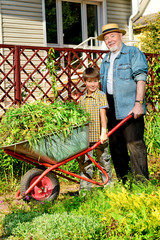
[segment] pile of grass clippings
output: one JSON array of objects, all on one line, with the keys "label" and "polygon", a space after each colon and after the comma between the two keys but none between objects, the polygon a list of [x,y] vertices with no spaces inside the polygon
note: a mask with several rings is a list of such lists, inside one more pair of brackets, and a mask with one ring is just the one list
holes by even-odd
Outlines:
[{"label": "pile of grass clippings", "polygon": [[74,126],[79,126],[89,122],[89,114],[83,111],[83,110],[80,106],[73,102],[66,102],[66,103],[55,101],[53,104],[45,103],[41,101],[36,101],[33,103],[27,104],[20,107],[14,107],[10,108],[2,118],[0,125],[0,145],[3,146],[17,143],[26,140],[28,140],[31,145],[39,139],[50,134],[59,133],[63,133],[66,137],[70,133]]}]

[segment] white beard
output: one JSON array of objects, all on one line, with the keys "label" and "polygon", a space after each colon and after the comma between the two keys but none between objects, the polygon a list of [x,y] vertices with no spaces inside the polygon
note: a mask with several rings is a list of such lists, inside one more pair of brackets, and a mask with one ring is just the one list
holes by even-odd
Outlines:
[{"label": "white beard", "polygon": [[118,46],[113,46],[115,47],[111,47],[110,50],[112,52],[117,52],[118,50]]}]

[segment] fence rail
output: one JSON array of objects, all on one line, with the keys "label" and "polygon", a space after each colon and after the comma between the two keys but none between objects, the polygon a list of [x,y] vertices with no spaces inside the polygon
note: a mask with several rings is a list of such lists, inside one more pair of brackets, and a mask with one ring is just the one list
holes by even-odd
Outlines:
[{"label": "fence rail", "polygon": [[[4,113],[9,106],[24,104],[39,99],[43,99],[52,103],[55,98],[53,90],[52,80],[49,69],[47,67],[47,61],[50,48],[46,47],[37,47],[13,45],[7,45],[1,44],[0,47],[0,116]],[[85,90],[82,79],[82,71],[89,66],[95,66],[99,68],[104,55],[108,51],[78,49],[62,48],[54,48],[54,56],[52,59],[56,70],[54,74],[57,84],[58,93],[57,97],[63,101],[70,99],[77,100],[82,95]],[[145,54],[150,67],[148,74],[149,80],[149,85],[151,89],[155,82],[155,78],[153,68],[153,58],[158,60],[159,55],[153,54]],[[152,104],[152,108],[155,109],[155,105],[151,93],[150,103]]]}]

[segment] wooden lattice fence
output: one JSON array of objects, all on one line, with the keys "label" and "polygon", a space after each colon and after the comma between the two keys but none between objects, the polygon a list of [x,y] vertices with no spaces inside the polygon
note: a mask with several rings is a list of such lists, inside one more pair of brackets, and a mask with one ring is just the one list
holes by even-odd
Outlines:
[{"label": "wooden lattice fence", "polygon": [[[43,99],[52,103],[55,98],[53,91],[51,78],[49,70],[47,67],[47,60],[49,52],[49,47],[39,47],[7,45],[0,45],[0,116],[4,113],[8,107],[17,104],[24,104],[39,99]],[[82,79],[82,73],[87,66],[95,66],[99,68],[104,55],[105,55],[106,51],[62,48],[54,48],[54,55],[53,59],[55,67],[55,78],[57,82],[57,87],[58,93],[57,97],[63,101],[70,99],[77,100],[82,95],[85,90]],[[150,64],[150,69],[148,73],[150,90],[154,86],[155,76],[153,69],[153,59],[158,61],[159,55],[151,54],[146,54],[147,59]],[[151,99],[152,109],[156,107],[151,95]]]}]

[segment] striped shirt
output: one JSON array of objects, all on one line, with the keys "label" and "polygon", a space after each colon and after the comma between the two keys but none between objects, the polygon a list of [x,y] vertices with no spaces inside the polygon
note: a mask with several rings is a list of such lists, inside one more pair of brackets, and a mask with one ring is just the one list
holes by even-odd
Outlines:
[{"label": "striped shirt", "polygon": [[89,141],[92,142],[96,142],[100,139],[101,129],[100,113],[100,109],[104,108],[108,108],[108,104],[106,96],[106,94],[98,89],[95,92],[88,96],[88,94],[86,93],[81,97],[79,103],[82,108],[90,114],[91,118],[91,122],[89,125]]}]

